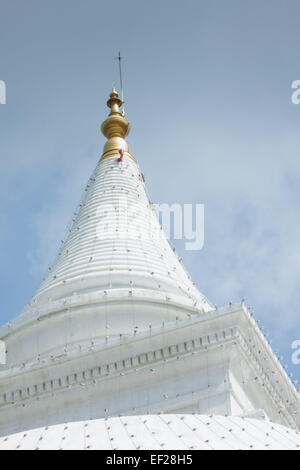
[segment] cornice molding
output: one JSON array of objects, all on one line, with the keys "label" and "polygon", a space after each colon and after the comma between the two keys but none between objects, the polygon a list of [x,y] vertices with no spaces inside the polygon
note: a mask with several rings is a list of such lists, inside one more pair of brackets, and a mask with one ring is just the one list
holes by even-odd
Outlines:
[{"label": "cornice molding", "polygon": [[133,372],[138,368],[143,368],[158,363],[169,360],[177,360],[177,357],[182,357],[187,354],[206,352],[212,349],[228,343],[233,339],[238,337],[238,331],[236,327],[232,327],[209,335],[189,340],[189,341],[169,345],[169,346],[135,355],[121,360],[92,367],[45,382],[34,384],[29,387],[6,392],[0,396],[0,408],[4,406],[11,405],[25,401],[30,401],[42,395],[48,395],[53,392],[64,391],[77,386],[82,386],[83,380],[85,386],[100,380],[110,378],[127,373]]}]

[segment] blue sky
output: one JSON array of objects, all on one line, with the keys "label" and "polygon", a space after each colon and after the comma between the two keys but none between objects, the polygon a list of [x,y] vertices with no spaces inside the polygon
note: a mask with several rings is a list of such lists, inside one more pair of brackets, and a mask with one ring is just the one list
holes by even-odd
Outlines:
[{"label": "blue sky", "polygon": [[124,57],[124,84],[127,116],[131,123],[130,148],[145,173],[148,190],[154,202],[205,203],[205,246],[200,252],[185,252],[182,243],[176,243],[185,264],[201,291],[215,304],[222,305],[245,298],[283,356],[296,378],[300,379],[300,365],[294,368],[291,363],[291,342],[300,338],[300,216],[299,212],[300,144],[300,107],[291,103],[291,83],[300,78],[298,54],[300,5],[298,1],[179,0],[135,0],[108,2],[97,0],[0,0],[0,77],[7,85],[7,105],[0,105],[0,189],[1,203],[0,218],[1,300],[0,323],[5,322],[18,314],[40,284],[41,279],[54,258],[87,181],[95,166],[104,142],[99,126],[107,114],[105,103],[112,84],[118,85],[118,69],[114,58],[120,49]]}]

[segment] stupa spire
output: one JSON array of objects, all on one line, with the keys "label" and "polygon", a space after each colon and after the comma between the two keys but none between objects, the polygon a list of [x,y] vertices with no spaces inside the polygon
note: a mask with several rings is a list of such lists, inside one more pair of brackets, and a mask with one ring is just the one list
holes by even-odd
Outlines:
[{"label": "stupa spire", "polygon": [[110,94],[110,96],[107,102],[107,105],[111,110],[109,115],[105,121],[101,124],[101,130],[105,137],[108,139],[104,147],[102,156],[101,160],[110,156],[117,155],[119,154],[120,150],[125,154],[132,158],[133,158],[130,153],[128,144],[125,138],[129,133],[130,129],[130,123],[125,119],[125,114],[121,112],[120,108],[123,102],[119,97],[117,92],[114,87]]}]

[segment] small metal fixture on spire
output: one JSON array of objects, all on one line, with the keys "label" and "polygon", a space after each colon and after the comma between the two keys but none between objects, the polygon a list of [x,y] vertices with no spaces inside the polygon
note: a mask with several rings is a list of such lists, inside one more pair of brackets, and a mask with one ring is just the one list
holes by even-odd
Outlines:
[{"label": "small metal fixture on spire", "polygon": [[122,80],[122,72],[121,59],[122,61],[123,57],[121,57],[121,54],[119,50],[118,58],[117,56],[115,59],[118,60],[119,66],[120,85],[121,94],[122,106],[122,115],[125,116],[124,99],[123,85]]}]

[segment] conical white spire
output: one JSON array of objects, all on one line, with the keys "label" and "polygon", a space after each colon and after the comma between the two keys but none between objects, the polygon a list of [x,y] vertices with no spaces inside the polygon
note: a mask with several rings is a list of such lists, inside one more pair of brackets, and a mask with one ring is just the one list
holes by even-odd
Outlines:
[{"label": "conical white spire", "polygon": [[[107,119],[102,125],[102,131],[108,138],[103,154],[89,182],[85,196],[71,230],[45,280],[36,294],[20,316],[11,325],[19,327],[32,324],[37,319],[49,320],[49,328],[57,318],[60,330],[59,334],[48,335],[44,343],[39,345],[38,354],[66,343],[89,338],[106,336],[108,328],[111,337],[131,332],[137,327],[141,330],[175,318],[184,318],[188,315],[211,310],[211,306],[204,297],[196,288],[166,238],[158,222],[155,211],[146,194],[143,178],[136,161],[130,153],[125,137],[129,131],[129,124],[119,110],[120,101],[114,89],[108,102],[111,112]],[[83,314],[84,328],[80,319]]]},{"label": "conical white spire", "polygon": [[47,277],[36,295],[35,299],[44,299],[49,296],[52,300],[77,292],[108,290],[134,288],[151,290],[184,298],[183,302],[189,299],[200,309],[207,309],[206,301],[193,285],[184,268],[165,237],[157,219],[155,211],[146,194],[144,184],[138,166],[131,158],[124,156],[122,162],[119,162],[119,155],[101,161],[97,167],[88,188],[87,193],[69,235]]},{"label": "conical white spire", "polygon": [[[299,395],[244,304],[232,304],[222,309],[212,308],[200,292],[196,289],[163,233],[145,191],[144,182],[136,161],[130,152],[125,138],[129,131],[129,124],[119,110],[121,102],[113,89],[108,102],[111,112],[102,125],[102,131],[107,138],[103,154],[88,185],[86,194],[69,235],[41,287],[19,317],[0,329],[0,341],[6,365],[0,365],[0,435],[16,432],[24,431],[54,425],[89,420],[89,426],[111,416],[151,415],[159,413],[184,413],[186,420],[191,413],[231,415],[229,426],[235,416],[269,419],[291,427],[299,426]],[[163,433],[172,440],[174,432],[170,428]],[[77,430],[73,435],[74,442],[78,442]],[[64,424],[65,429],[73,426]]]}]

